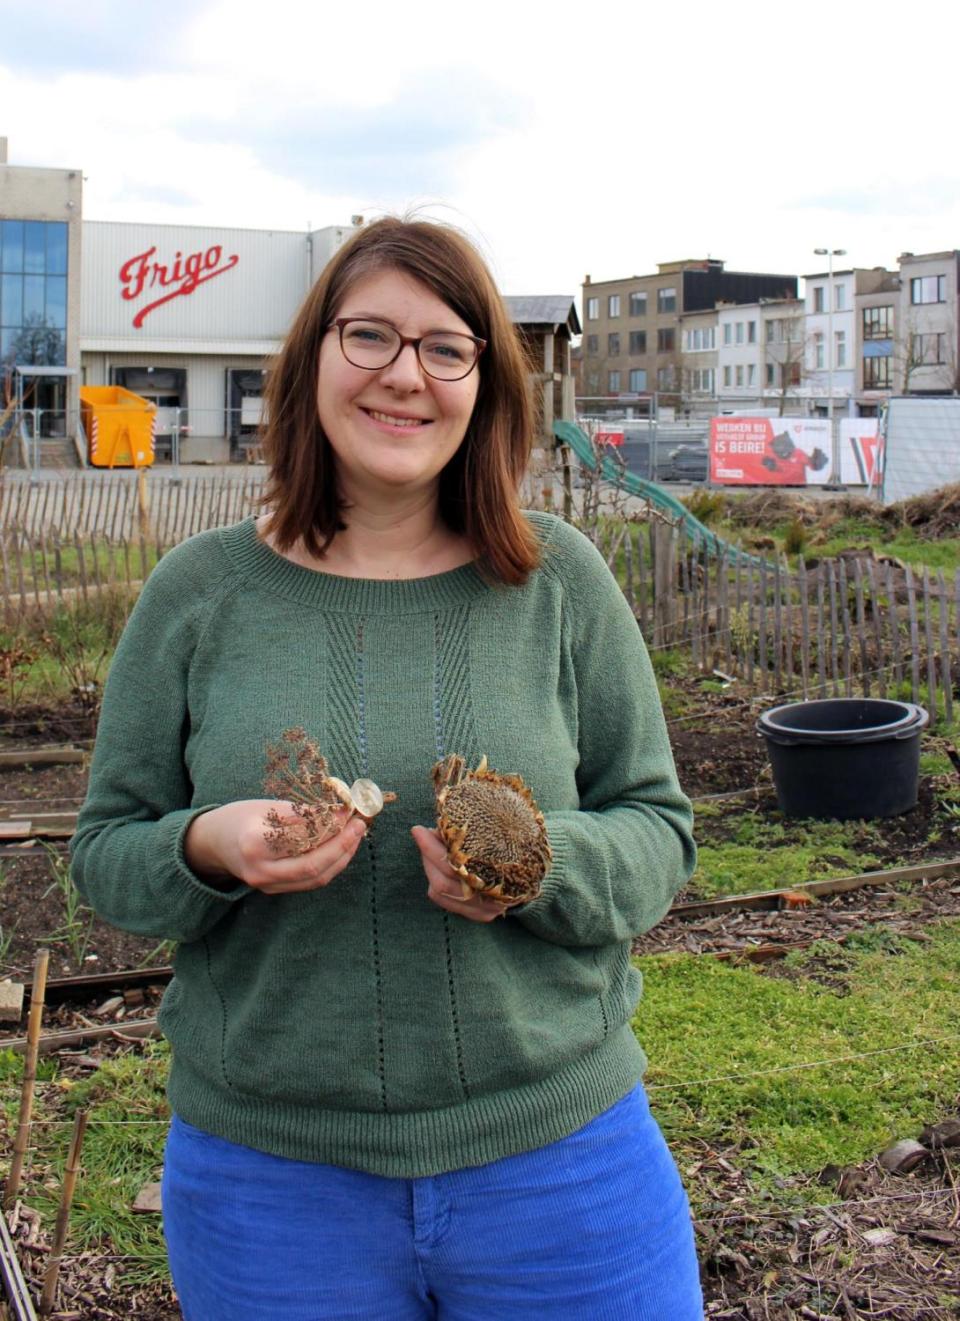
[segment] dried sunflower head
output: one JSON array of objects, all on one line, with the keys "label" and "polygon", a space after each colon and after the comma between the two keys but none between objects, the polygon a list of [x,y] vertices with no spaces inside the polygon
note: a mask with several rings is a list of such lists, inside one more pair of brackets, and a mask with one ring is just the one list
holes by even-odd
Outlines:
[{"label": "dried sunflower head", "polygon": [[501,774],[488,768],[485,756],[475,770],[467,770],[463,757],[453,754],[433,766],[438,832],[444,843],[450,865],[461,878],[466,896],[473,890],[506,904],[536,899],[552,859],[544,819],[523,779],[517,775]]}]

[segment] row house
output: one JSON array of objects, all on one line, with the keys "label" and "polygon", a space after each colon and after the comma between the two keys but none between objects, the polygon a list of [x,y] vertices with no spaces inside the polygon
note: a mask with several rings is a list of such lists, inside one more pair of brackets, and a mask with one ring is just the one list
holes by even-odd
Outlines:
[{"label": "row house", "polygon": [[810,411],[826,415],[828,383],[832,368],[834,412],[871,417],[891,394],[940,395],[956,393],[960,387],[960,318],[957,313],[960,284],[960,251],[951,250],[921,255],[902,253],[896,272],[877,267],[833,273],[833,337],[830,343],[830,276],[822,273],[806,277],[806,324],[808,339],[808,397]]},{"label": "row house", "polygon": [[805,322],[807,346],[805,379],[803,392],[810,413],[816,416],[839,415],[866,416],[875,414],[879,395],[865,392],[866,381],[871,381],[871,391],[891,390],[872,383],[886,378],[877,374],[878,350],[889,327],[885,311],[898,285],[898,275],[881,267],[813,273],[805,277]]},{"label": "row house", "polygon": [[897,269],[857,268],[806,274],[804,298],[798,298],[794,277],[728,271],[716,260],[661,263],[656,275],[584,285],[585,328],[580,393],[629,409],[632,400],[655,393],[695,414],[756,406],[794,414],[872,416],[891,393],[947,394],[960,392],[960,250],[923,254],[902,253]]},{"label": "row house", "polygon": [[680,337],[687,314],[713,310],[718,303],[745,304],[764,298],[796,297],[797,277],[783,274],[727,271],[722,260],[708,258],[660,263],[655,274],[601,282],[586,277],[583,286],[584,332],[582,367],[582,392],[595,401],[613,399],[625,402],[655,392],[678,404],[683,394],[685,368]]},{"label": "row house", "polygon": [[894,336],[895,360],[899,357],[898,389],[904,393],[927,395],[953,394],[960,390],[960,316],[958,312],[958,294],[960,290],[960,251],[952,250],[922,255],[903,253],[900,258],[900,334]]},{"label": "row house", "polygon": [[700,405],[709,405],[706,412],[762,404],[768,406],[795,396],[800,385],[804,351],[803,302],[796,298],[768,299],[746,304],[721,305],[713,310],[682,316],[681,344],[684,403],[693,412]]}]

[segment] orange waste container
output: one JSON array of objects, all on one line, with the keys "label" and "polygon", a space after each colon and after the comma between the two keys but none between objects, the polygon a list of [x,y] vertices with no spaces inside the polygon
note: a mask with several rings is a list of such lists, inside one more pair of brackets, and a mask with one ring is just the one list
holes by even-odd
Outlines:
[{"label": "orange waste container", "polygon": [[80,390],[81,415],[87,438],[90,464],[99,467],[144,467],[152,465],[154,458],[154,438],[156,406],[145,399],[121,387],[113,386],[82,386]]}]

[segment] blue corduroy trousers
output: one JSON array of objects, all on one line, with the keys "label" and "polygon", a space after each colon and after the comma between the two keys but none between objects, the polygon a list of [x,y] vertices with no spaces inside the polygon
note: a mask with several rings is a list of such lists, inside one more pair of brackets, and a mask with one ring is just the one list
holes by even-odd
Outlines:
[{"label": "blue corduroy trousers", "polygon": [[701,1321],[703,1310],[689,1209],[678,1171],[639,1087],[576,1133],[536,1150],[436,1176],[404,1179],[272,1156],[210,1136],[174,1117],[168,1140],[163,1180],[163,1216],[172,1273],[185,1321],[695,1321]]}]

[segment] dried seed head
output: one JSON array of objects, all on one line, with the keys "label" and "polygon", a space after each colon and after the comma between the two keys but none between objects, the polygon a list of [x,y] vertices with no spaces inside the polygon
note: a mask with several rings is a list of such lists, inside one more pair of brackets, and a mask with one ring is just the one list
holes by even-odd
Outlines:
[{"label": "dried seed head", "polygon": [[302,853],[314,848],[338,832],[352,815],[359,815],[368,822],[381,811],[385,803],[395,801],[396,793],[384,793],[369,779],[358,779],[351,789],[341,778],[327,774],[327,761],[303,728],[285,730],[278,744],[267,747],[264,794],[292,802],[293,818],[281,818],[274,809],[266,818],[270,830],[264,835],[273,852],[286,855]]},{"label": "dried seed head", "polygon": [[467,770],[463,758],[452,754],[433,768],[439,834],[446,847],[449,862],[466,886],[505,903],[536,898],[552,859],[544,819],[522,777],[489,770],[485,756],[474,771]]}]

